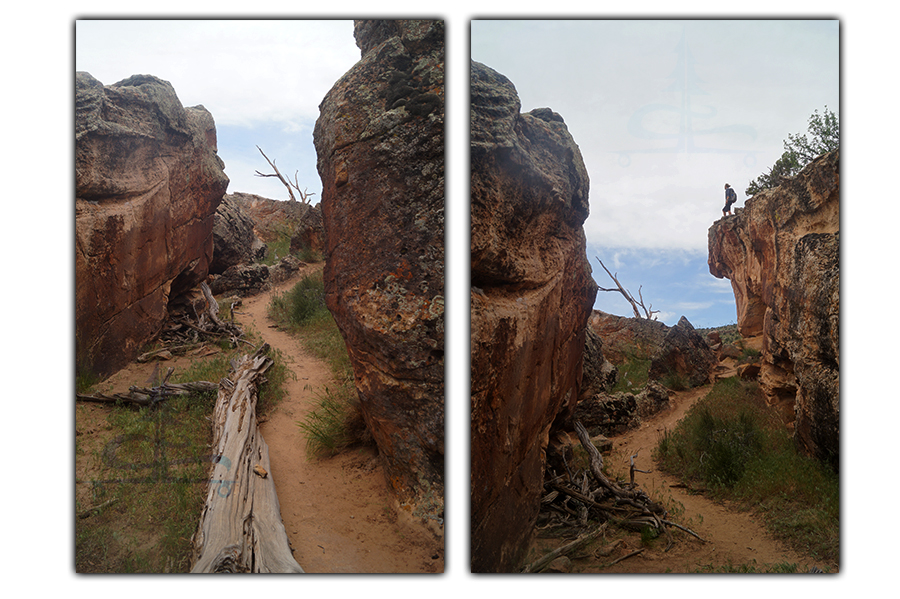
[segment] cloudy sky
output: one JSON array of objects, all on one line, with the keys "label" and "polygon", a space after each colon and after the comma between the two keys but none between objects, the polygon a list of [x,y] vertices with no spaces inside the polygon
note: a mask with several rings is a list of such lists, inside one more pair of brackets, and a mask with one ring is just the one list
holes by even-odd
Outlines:
[{"label": "cloudy sky", "polygon": [[311,132],[319,113],[318,105],[335,82],[361,58],[354,39],[352,20],[77,20],[75,24],[75,70],[86,71],[107,86],[135,74],[151,74],[171,83],[184,106],[205,105],[216,121],[219,155],[224,161],[230,182],[228,191],[253,193],[274,199],[288,200],[287,188],[275,178],[257,177],[256,170],[266,174],[274,172],[256,148],[257,144],[285,176],[298,181],[302,189],[314,194],[310,200],[316,204],[322,196]]},{"label": "cloudy sky", "polygon": [[[471,27],[472,58],[507,76],[517,88],[524,112],[546,106],[561,114],[581,151],[591,179],[591,215],[585,224],[595,281],[602,287],[615,286],[596,260],[600,258],[628,290],[660,311],[659,319],[673,325],[683,314],[696,326],[715,326],[736,321],[733,295],[728,281],[712,278],[707,267],[707,228],[722,215],[725,182],[738,191],[738,207],[743,206],[746,186],[780,157],[787,134],[806,133],[812,112],[839,111],[839,21],[718,20],[474,20]],[[619,293],[598,293],[598,309],[629,316],[632,309]]]}]

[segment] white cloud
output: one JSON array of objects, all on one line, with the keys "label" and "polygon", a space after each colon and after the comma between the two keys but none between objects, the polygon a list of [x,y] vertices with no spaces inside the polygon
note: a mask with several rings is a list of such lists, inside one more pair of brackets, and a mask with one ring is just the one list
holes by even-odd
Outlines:
[{"label": "white cloud", "polygon": [[318,104],[337,79],[359,60],[360,52],[354,42],[352,21],[262,20],[164,20],[154,21],[78,20],[76,24],[75,68],[87,71],[107,85],[138,73],[154,75],[171,82],[184,105],[203,104],[212,112],[218,124],[249,126],[259,122],[281,122],[286,131],[297,131],[318,117]]}]

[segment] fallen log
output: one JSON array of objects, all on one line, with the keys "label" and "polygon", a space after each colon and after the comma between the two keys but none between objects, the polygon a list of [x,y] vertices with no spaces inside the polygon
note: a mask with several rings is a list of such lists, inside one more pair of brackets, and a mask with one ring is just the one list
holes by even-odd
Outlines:
[{"label": "fallen log", "polygon": [[207,498],[193,542],[194,548],[192,573],[239,572],[259,572],[303,573],[303,569],[293,558],[281,515],[270,466],[268,448],[258,429],[256,413],[257,381],[273,363],[265,354],[269,346],[265,344],[251,356],[245,355],[233,364],[234,374],[221,382],[213,416],[213,461]]}]

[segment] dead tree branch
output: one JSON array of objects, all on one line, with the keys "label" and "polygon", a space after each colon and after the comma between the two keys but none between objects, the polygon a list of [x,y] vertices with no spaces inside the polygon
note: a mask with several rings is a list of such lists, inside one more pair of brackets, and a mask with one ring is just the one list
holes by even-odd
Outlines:
[{"label": "dead tree branch", "polygon": [[637,301],[628,290],[623,287],[617,278],[617,274],[612,274],[598,257],[596,257],[601,266],[615,283],[617,288],[608,288],[598,287],[599,291],[610,292],[618,292],[622,294],[625,299],[629,302],[634,312],[635,318],[643,318],[638,310],[639,306],[644,311],[646,319],[653,320],[653,315],[659,313],[659,310],[652,310],[652,303],[649,308],[645,306],[641,291],[642,287],[639,287],[639,298]]},{"label": "dead tree branch", "polygon": [[605,531],[608,523],[604,523],[592,531],[586,533],[573,541],[550,552],[528,565],[523,569],[523,573],[539,572],[554,560],[559,557],[567,554],[597,537]]},{"label": "dead tree branch", "polygon": [[293,190],[295,189],[300,195],[302,203],[309,204],[309,197],[316,194],[307,192],[305,187],[301,192],[297,176],[299,171],[295,171],[294,181],[293,183],[288,179],[283,176],[276,166],[273,160],[269,159],[259,146],[256,146],[260,152],[275,172],[274,173],[264,174],[257,170],[256,175],[260,177],[277,177],[286,188],[290,197],[290,201],[296,202]]}]

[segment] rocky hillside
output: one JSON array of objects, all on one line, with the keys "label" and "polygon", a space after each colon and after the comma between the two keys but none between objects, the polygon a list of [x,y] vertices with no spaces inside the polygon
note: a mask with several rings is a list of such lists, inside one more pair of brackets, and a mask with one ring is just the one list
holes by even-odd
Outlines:
[{"label": "rocky hillside", "polygon": [[840,195],[839,150],[819,157],[793,178],[748,200],[743,209],[736,209],[736,214],[719,220],[708,230],[709,268],[714,277],[730,279],[735,294],[739,330],[744,337],[763,336],[760,382],[771,404],[778,407],[793,426],[796,439],[803,449],[839,468],[839,423]]},{"label": "rocky hillside", "polygon": [[149,75],[136,75],[107,87],[87,73],[78,72],[75,81],[75,192],[76,361],[78,370],[106,376],[134,358],[143,343],[157,333],[165,318],[168,301],[206,278],[213,253],[213,219],[228,184],[222,160],[217,156],[215,120],[203,106],[184,108],[170,83]]},{"label": "rocky hillside", "polygon": [[507,572],[519,569],[538,513],[548,441],[553,423],[570,415],[579,396],[586,325],[597,291],[586,254],[583,224],[588,215],[589,179],[579,149],[560,115],[544,107],[522,115],[516,88],[507,78],[482,64],[471,62],[471,546],[473,572]]},{"label": "rocky hillside", "polygon": [[356,21],[355,36],[362,53],[361,60],[338,80],[322,102],[313,135],[323,187],[321,202],[326,241],[325,287],[327,304],[345,339],[354,371],[363,415],[376,442],[392,488],[401,504],[417,515],[439,521],[443,518],[444,428],[444,34],[442,21]]}]

